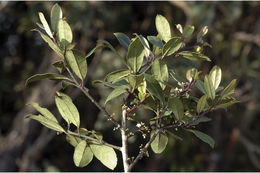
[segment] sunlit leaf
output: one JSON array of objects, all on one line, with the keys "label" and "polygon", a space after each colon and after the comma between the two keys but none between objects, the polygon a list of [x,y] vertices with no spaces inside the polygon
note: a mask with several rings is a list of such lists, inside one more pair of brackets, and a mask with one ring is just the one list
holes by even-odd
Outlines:
[{"label": "sunlit leaf", "polygon": [[171,38],[171,32],[170,25],[166,18],[165,17],[161,15],[157,15],[155,21],[156,28],[158,33],[165,42],[168,42]]},{"label": "sunlit leaf", "polygon": [[115,88],[108,96],[105,102],[105,104],[109,101],[127,92],[128,86],[122,86]]},{"label": "sunlit leaf", "polygon": [[234,79],[233,79],[226,88],[222,91],[220,95],[221,95],[222,98],[224,98],[234,93],[236,85],[236,81],[238,80]]},{"label": "sunlit leaf", "polygon": [[175,119],[178,120],[182,120],[184,113],[184,107],[182,102],[179,98],[175,97],[171,97],[173,98],[169,98],[168,101],[168,106],[169,110],[171,110],[174,114]]},{"label": "sunlit leaf", "polygon": [[162,51],[163,57],[172,55],[174,53],[179,50],[182,44],[182,42],[181,38],[177,37],[173,37],[175,38],[172,38],[167,42],[166,43],[163,47]]},{"label": "sunlit leaf", "polygon": [[60,20],[59,20],[57,28],[57,32],[58,40],[61,45],[63,49],[65,49],[71,44],[73,37],[72,31],[68,23],[63,19],[62,19]]},{"label": "sunlit leaf", "polygon": [[92,49],[85,57],[87,59],[89,57],[98,50],[105,47],[104,45],[98,45]]},{"label": "sunlit leaf", "polygon": [[79,167],[84,167],[88,165],[92,160],[93,158],[93,154],[89,146],[88,147],[86,141],[82,140],[75,148],[73,156],[73,160],[76,166]]},{"label": "sunlit leaf", "polygon": [[215,99],[215,89],[213,85],[212,81],[208,75],[205,75],[204,82],[204,86],[207,96],[213,100]]},{"label": "sunlit leaf", "polygon": [[183,37],[186,38],[191,36],[194,31],[194,26],[192,26],[188,25],[184,27],[183,33]]},{"label": "sunlit leaf", "polygon": [[214,66],[211,70],[209,76],[209,77],[212,82],[213,86],[215,89],[215,91],[218,87],[221,81],[222,75],[222,73],[220,67],[216,66]]},{"label": "sunlit leaf", "polygon": [[180,55],[187,59],[194,61],[202,61],[206,60],[207,61],[211,61],[210,58],[209,58],[206,56],[200,53],[196,52],[185,51],[181,51],[181,52],[177,54]]},{"label": "sunlit leaf", "polygon": [[59,5],[56,3],[52,8],[51,13],[51,17],[50,15],[51,21],[51,27],[54,32],[58,31],[57,30],[57,26],[60,19],[62,19],[62,11]]},{"label": "sunlit leaf", "polygon": [[187,131],[194,133],[193,134],[204,142],[208,144],[213,148],[214,148],[215,143],[214,139],[209,136],[206,134],[197,130],[193,130],[189,129]]},{"label": "sunlit leaf", "polygon": [[240,102],[235,99],[236,98],[230,97],[226,97],[222,99],[220,103],[215,106],[214,109],[224,108],[224,109],[236,103],[238,103]]},{"label": "sunlit leaf", "polygon": [[149,42],[156,46],[160,48],[163,48],[163,43],[160,38],[159,38],[155,36],[149,36],[146,38],[150,41]]},{"label": "sunlit leaf", "polygon": [[65,76],[54,73],[45,73],[43,74],[37,74],[30,77],[26,80],[25,86],[27,86],[29,83],[44,79],[55,80],[71,80]]},{"label": "sunlit leaf", "polygon": [[199,100],[197,104],[197,112],[199,113],[203,111],[206,106],[207,100],[207,95],[203,95]]},{"label": "sunlit leaf", "polygon": [[118,40],[121,45],[122,45],[127,51],[129,46],[131,42],[131,41],[127,35],[123,33],[117,32],[118,33],[114,33],[114,34]]},{"label": "sunlit leaf", "polygon": [[[155,154],[156,152],[157,154],[162,153],[165,149],[167,145],[168,141],[168,139],[167,135],[162,132],[158,133],[158,134],[152,143],[151,142],[151,147]],[[150,138],[151,137],[153,136],[155,131],[152,131],[151,134]]]},{"label": "sunlit leaf", "polygon": [[168,73],[168,68],[166,63],[165,62],[165,61],[159,59],[155,59],[152,65],[152,66],[151,70],[153,75],[156,80],[158,80],[160,85],[162,89],[164,89],[168,81],[169,76]]},{"label": "sunlit leaf", "polygon": [[122,70],[117,70],[106,75],[105,79],[104,79],[105,81],[113,83],[123,78],[124,77],[128,76],[130,73],[130,71],[125,69],[120,69]]},{"label": "sunlit leaf", "polygon": [[49,36],[49,37],[53,38],[53,36],[49,26],[45,18],[43,13],[39,12],[38,15],[39,13],[39,17],[43,26],[45,31]]}]

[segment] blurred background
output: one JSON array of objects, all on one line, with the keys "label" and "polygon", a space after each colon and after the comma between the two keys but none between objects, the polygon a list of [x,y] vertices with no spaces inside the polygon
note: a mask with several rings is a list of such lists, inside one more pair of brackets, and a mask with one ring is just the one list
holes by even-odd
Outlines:
[{"label": "blurred background", "polygon": [[[133,171],[260,171],[260,116],[260,2],[105,2],[92,2],[59,2],[67,19],[73,30],[74,40],[77,48],[87,53],[97,44],[97,40],[106,39],[124,56],[124,51],[113,35],[114,32],[124,32],[131,38],[133,33],[138,33],[144,36],[157,35],[154,23],[156,14],[162,14],[169,20],[174,35],[176,24],[194,25],[196,34],[203,26],[207,25],[209,29],[206,39],[214,48],[205,48],[204,53],[211,58],[212,62],[201,63],[200,67],[205,75],[215,64],[222,68],[223,74],[222,84],[226,85],[234,78],[239,80],[235,96],[240,102],[225,110],[217,110],[209,115],[214,121],[200,124],[198,128],[213,137],[217,141],[214,149],[203,143],[190,134],[185,134],[182,141],[170,139],[166,150],[160,155],[149,152],[151,157],[142,159],[136,166]],[[74,148],[67,143],[64,135],[58,135],[34,121],[30,121],[23,118],[29,113],[36,113],[27,103],[34,101],[47,108],[58,117],[60,117],[54,104],[54,91],[62,89],[59,83],[47,80],[33,83],[25,88],[24,85],[27,78],[36,73],[57,72],[50,63],[57,60],[57,56],[40,37],[38,33],[31,31],[39,21],[38,16],[39,11],[43,12],[49,22],[50,11],[55,2],[12,2],[0,1],[0,8],[0,161],[0,171],[110,171],[95,158],[86,168],[76,168],[73,163],[73,154]],[[119,132],[114,133],[112,124],[106,121],[98,110],[84,95],[74,88],[69,88],[64,91],[72,97],[81,115],[82,126],[90,130],[95,129],[103,133],[105,140],[114,144],[120,144]],[[86,85],[90,88],[90,92],[102,105],[110,90],[99,85],[93,86],[90,81],[104,78],[105,74],[121,67],[121,63],[115,55],[105,48],[88,58],[88,72]],[[136,156],[142,137],[138,136],[129,141],[129,156]],[[120,116],[120,98],[107,105],[108,110]],[[114,171],[122,171],[121,160]],[[147,112],[138,111],[138,114],[145,119]],[[120,160],[120,153],[117,153]]]}]

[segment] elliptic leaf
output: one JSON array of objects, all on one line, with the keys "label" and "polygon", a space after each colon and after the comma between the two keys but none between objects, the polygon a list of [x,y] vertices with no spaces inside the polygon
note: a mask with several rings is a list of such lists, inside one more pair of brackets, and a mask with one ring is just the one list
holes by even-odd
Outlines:
[{"label": "elliptic leaf", "polygon": [[204,87],[204,83],[200,80],[197,80],[195,84],[196,87],[204,94],[206,94],[206,91]]},{"label": "elliptic leaf", "polygon": [[72,31],[69,25],[64,19],[60,19],[58,23],[57,30],[57,32],[58,40],[61,45],[63,49],[65,49],[71,44],[73,37]]},{"label": "elliptic leaf", "polygon": [[129,46],[131,42],[131,41],[127,35],[123,33],[117,32],[118,33],[114,33],[114,34],[118,40],[121,45],[122,45],[127,51]]},{"label": "elliptic leaf", "polygon": [[215,98],[215,89],[213,85],[212,81],[208,75],[205,75],[204,82],[204,87],[209,98],[211,98],[213,101]]},{"label": "elliptic leaf", "polygon": [[113,148],[107,146],[96,144],[90,144],[91,151],[92,151],[95,157],[99,160],[107,167],[112,170],[114,170],[117,165],[117,156]]},{"label": "elliptic leaf", "polygon": [[163,57],[172,55],[174,53],[177,51],[178,51],[182,44],[182,42],[181,38],[177,37],[173,37],[175,38],[172,38],[167,42],[166,43],[163,47],[162,51]]},{"label": "elliptic leaf", "polygon": [[98,45],[90,51],[85,57],[87,59],[89,57],[98,50],[105,47],[104,45]]},{"label": "elliptic leaf", "polygon": [[160,85],[163,90],[165,89],[163,88],[165,88],[168,81],[169,76],[168,72],[168,68],[167,65],[163,60],[159,59],[155,59],[152,65],[152,66],[151,70],[153,75],[156,80],[158,80]]},{"label": "elliptic leaf", "polygon": [[87,141],[83,140],[75,147],[73,158],[73,160],[74,162],[77,167],[84,167],[88,165],[92,160],[93,158],[93,154],[90,148],[91,147],[88,147],[86,142]]},{"label": "elliptic leaf", "polygon": [[234,90],[236,86],[236,81],[238,80],[234,79],[233,79],[227,87],[221,92],[220,96],[223,98],[224,98],[234,93]]},{"label": "elliptic leaf", "polygon": [[50,15],[51,19],[51,27],[54,32],[58,31],[57,30],[57,26],[60,19],[62,19],[62,11],[59,5],[56,3],[52,8],[51,13],[51,17]]},{"label": "elliptic leaf", "polygon": [[208,57],[202,54],[197,52],[183,51],[177,54],[180,55],[187,59],[194,61],[201,61],[205,60],[207,61],[211,61]]},{"label": "elliptic leaf", "polygon": [[[158,134],[154,140],[151,144],[151,147],[155,154],[156,153],[162,153],[166,147],[168,142],[168,138],[167,135],[166,135],[162,132],[158,133]],[[151,137],[153,136],[154,132],[153,130],[151,133]]]},{"label": "elliptic leaf", "polygon": [[199,100],[197,104],[197,112],[199,113],[203,111],[206,106],[207,100],[207,95],[203,95]]},{"label": "elliptic leaf", "polygon": [[176,120],[182,120],[184,113],[184,107],[182,102],[179,98],[175,97],[171,97],[173,98],[169,98],[168,102],[168,106],[169,110],[171,110],[174,114],[174,116]]},{"label": "elliptic leaf", "polygon": [[214,66],[211,70],[209,76],[212,82],[213,86],[215,89],[215,91],[218,87],[221,81],[222,74],[221,69],[220,67],[216,66]]},{"label": "elliptic leaf", "polygon": [[163,43],[160,38],[159,38],[155,36],[149,36],[146,38],[150,41],[149,42],[156,46],[160,48],[163,48]]},{"label": "elliptic leaf", "polygon": [[204,142],[208,144],[213,148],[214,148],[214,143],[215,145],[214,139],[211,138],[211,137],[204,133],[197,130],[191,130],[189,129],[188,131],[193,133],[193,134]]},{"label": "elliptic leaf", "polygon": [[121,86],[116,88],[108,95],[108,96],[105,102],[105,104],[109,101],[121,95],[122,94],[126,93],[127,91],[128,86]]},{"label": "elliptic leaf", "polygon": [[49,37],[53,38],[53,36],[49,26],[45,18],[43,13],[39,12],[38,15],[39,13],[39,17],[43,26],[45,31],[49,36]]},{"label": "elliptic leaf", "polygon": [[197,125],[202,122],[208,122],[212,120],[212,119],[205,116],[203,117],[202,117],[192,123],[191,126],[193,126]]},{"label": "elliptic leaf", "polygon": [[224,108],[224,109],[228,107],[229,106],[230,106],[236,103],[238,103],[240,102],[235,99],[236,98],[230,97],[227,97],[223,98],[219,104],[214,107],[214,109]]},{"label": "elliptic leaf", "polygon": [[130,71],[125,69],[120,69],[122,70],[119,70],[112,72],[107,75],[106,76],[104,80],[108,82],[114,83],[115,82],[123,78],[124,77],[128,76],[130,73]]},{"label": "elliptic leaf", "polygon": [[70,135],[66,135],[66,141],[72,145],[74,147],[75,147],[83,140],[81,138]]},{"label": "elliptic leaf", "polygon": [[161,15],[157,15],[155,21],[156,28],[158,33],[165,42],[168,42],[171,38],[171,32],[170,25],[166,18],[165,17]]},{"label": "elliptic leaf", "polygon": [[30,77],[26,80],[25,86],[26,86],[30,83],[36,81],[44,79],[55,80],[68,80],[70,79],[65,76],[53,73],[46,73],[44,74],[37,74]]},{"label": "elliptic leaf", "polygon": [[194,26],[193,26],[188,25],[184,27],[183,33],[183,37],[186,38],[190,36],[191,36],[194,31]]}]

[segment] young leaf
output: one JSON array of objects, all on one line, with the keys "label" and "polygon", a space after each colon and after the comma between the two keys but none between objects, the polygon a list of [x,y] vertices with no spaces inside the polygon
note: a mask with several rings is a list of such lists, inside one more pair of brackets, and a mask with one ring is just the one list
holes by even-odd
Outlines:
[{"label": "young leaf", "polygon": [[71,80],[65,76],[53,73],[46,73],[44,74],[37,74],[30,77],[26,80],[25,86],[26,86],[30,83],[36,81],[44,79],[55,80]]},{"label": "young leaf", "polygon": [[49,37],[53,38],[53,36],[49,26],[43,14],[44,13],[39,12],[38,15],[39,13],[39,17],[43,26],[45,31],[49,36]]},{"label": "young leaf", "polygon": [[114,170],[117,165],[117,156],[113,148],[111,148],[107,146],[96,144],[90,144],[90,146],[91,150],[96,158],[102,162],[100,163],[102,163],[107,167],[112,170]]},{"label": "young leaf", "polygon": [[131,42],[131,41],[127,35],[123,33],[117,32],[118,33],[114,33],[114,34],[118,40],[121,45],[122,45],[127,51],[129,46]]},{"label": "young leaf", "polygon": [[121,86],[116,88],[108,95],[108,96],[105,102],[105,104],[109,101],[121,95],[122,94],[126,93],[127,92],[126,88],[127,90],[128,86]]},{"label": "young leaf", "polygon": [[194,31],[194,26],[193,26],[188,25],[184,27],[183,33],[183,37],[186,38],[190,36],[191,36]]},{"label": "young leaf", "polygon": [[208,57],[202,54],[197,52],[183,51],[177,54],[180,55],[187,59],[194,61],[201,61],[205,60],[207,61],[211,61]]},{"label": "young leaf", "polygon": [[205,75],[204,82],[204,87],[209,98],[211,98],[211,100],[214,100],[215,98],[215,89],[212,83],[212,81],[208,75]]},{"label": "young leaf", "polygon": [[49,37],[38,30],[36,29],[32,30],[35,31],[37,31],[45,42],[48,43],[48,44],[52,50],[53,49],[60,57],[64,58],[63,54],[59,47],[54,43],[52,39],[49,38]]},{"label": "young leaf", "polygon": [[221,81],[222,73],[220,67],[216,66],[214,66],[211,70],[209,76],[212,82],[213,86],[215,89],[215,91],[218,87]]},{"label": "young leaf", "polygon": [[144,46],[142,44],[140,40],[136,38],[129,46],[126,59],[127,64],[131,69],[134,73],[138,72],[142,65],[145,52]]},{"label": "young leaf", "polygon": [[124,77],[128,76],[130,73],[130,71],[125,69],[120,69],[122,70],[119,70],[112,72],[107,75],[106,76],[104,80],[108,82],[114,83],[115,82],[123,78]]},{"label": "young leaf", "polygon": [[197,104],[197,112],[199,113],[203,111],[206,105],[207,101],[207,95],[203,95],[199,100]]},{"label": "young leaf", "polygon": [[26,118],[34,119],[35,120],[39,122],[43,125],[50,129],[60,132],[65,132],[63,128],[56,122],[43,116],[39,115],[38,116],[36,115],[27,115]]},{"label": "young leaf", "polygon": [[[166,133],[161,132],[159,133],[158,134],[154,140],[151,144],[151,147],[154,152],[155,153],[160,154],[158,153],[162,153],[165,149],[167,145],[168,141],[168,139],[167,135],[164,134]],[[154,130],[153,132],[152,130],[150,138],[151,137],[154,135]]]},{"label": "young leaf", "polygon": [[61,73],[63,73],[65,70],[64,62],[62,61],[55,61],[55,62],[51,64],[55,67],[56,67],[57,70]]},{"label": "young leaf", "polygon": [[174,114],[174,116],[176,120],[182,120],[184,113],[184,107],[182,102],[179,98],[175,97],[171,97],[173,98],[169,98],[168,102],[168,106],[169,110],[171,110]]},{"label": "young leaf", "polygon": [[156,80],[158,80],[160,85],[163,90],[165,89],[163,88],[165,88],[168,81],[169,76],[168,73],[168,69],[167,64],[163,61],[159,59],[155,59],[152,65],[152,66],[151,70],[153,75]]},{"label": "young leaf", "polygon": [[65,59],[69,66],[76,75],[83,81],[85,79],[87,72],[87,65],[85,57],[83,53],[79,51],[75,50],[71,51],[66,51]]},{"label": "young leaf", "polygon": [[80,124],[80,120],[79,113],[76,107],[73,103],[69,96],[63,93],[61,93],[57,92],[57,96],[55,96],[55,102],[58,109],[61,115],[68,124],[72,123],[73,124],[77,127],[79,128]]},{"label": "young leaf", "polygon": [[161,103],[164,103],[165,101],[162,88],[161,89],[160,85],[157,80],[152,77],[152,76],[148,74],[144,74],[145,80],[146,80],[147,88],[148,92],[153,96],[154,96],[159,99]]},{"label": "young leaf", "polygon": [[84,167],[88,165],[92,160],[93,158],[93,154],[90,148],[91,147],[88,147],[86,142],[87,141],[83,140],[75,147],[73,158],[73,160],[74,162],[77,167]]},{"label": "young leaf", "polygon": [[204,87],[204,83],[200,80],[197,80],[195,84],[196,87],[204,94],[206,94],[206,91]]},{"label": "young leaf", "polygon": [[63,49],[65,49],[71,44],[73,37],[72,31],[69,25],[64,19],[60,19],[58,23],[57,30],[57,32],[58,40],[61,45]]},{"label": "young leaf", "polygon": [[235,99],[236,98],[230,97],[226,97],[224,98],[223,98],[219,104],[214,107],[214,109],[224,108],[228,108],[227,107],[232,105],[236,103],[238,103],[240,102]]},{"label": "young leaf", "polygon": [[58,31],[57,30],[57,26],[60,19],[62,19],[62,11],[59,5],[56,3],[52,8],[51,13],[51,17],[50,15],[51,19],[51,27],[54,32]]},{"label": "young leaf", "polygon": [[170,25],[166,18],[165,17],[161,15],[157,15],[155,21],[156,28],[158,33],[165,42],[168,42],[171,38],[171,32]]},{"label": "young leaf", "polygon": [[167,42],[166,43],[163,47],[162,51],[163,57],[172,55],[174,53],[177,51],[178,51],[182,44],[182,42],[181,38],[177,37],[173,37],[175,38],[172,38]]},{"label": "young leaf", "polygon": [[58,123],[57,119],[55,117],[48,109],[40,107],[38,103],[32,102],[33,103],[28,104],[32,106],[40,113],[45,117],[48,119],[49,119],[57,123]]},{"label": "young leaf", "polygon": [[234,93],[235,85],[236,87],[236,81],[238,80],[234,79],[233,79],[227,87],[221,92],[220,96],[223,98],[224,98]]},{"label": "young leaf", "polygon": [[149,36],[146,38],[150,41],[149,42],[158,47],[162,49],[163,47],[163,43],[160,38],[159,38],[155,36]]},{"label": "young leaf", "polygon": [[90,51],[85,57],[86,60],[88,57],[89,57],[98,50],[105,47],[104,45],[98,45]]},{"label": "young leaf", "polygon": [[213,148],[214,148],[215,141],[214,143],[214,141],[211,137],[204,133],[197,130],[193,130],[190,129],[186,130],[193,133],[193,134],[204,142],[208,144]]}]

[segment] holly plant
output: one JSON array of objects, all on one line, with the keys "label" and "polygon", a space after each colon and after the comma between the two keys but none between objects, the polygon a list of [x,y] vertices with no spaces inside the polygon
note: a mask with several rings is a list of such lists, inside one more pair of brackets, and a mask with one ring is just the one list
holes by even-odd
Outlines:
[{"label": "holly plant", "polygon": [[[193,45],[189,44],[185,41],[194,38],[194,26],[186,26],[176,25],[176,35],[172,34],[170,24],[164,16],[158,14],[155,19],[155,25],[158,33],[154,36],[145,37],[140,34],[134,33],[132,38],[121,32],[114,33],[115,37],[126,51],[126,55],[122,57],[113,47],[110,43],[104,40],[100,40],[95,48],[86,54],[79,50],[75,49],[75,43],[73,43],[73,33],[63,14],[59,5],[55,4],[51,10],[50,21],[49,25],[43,13],[39,12],[39,18],[41,23],[37,23],[39,29],[34,29],[57,55],[60,59],[53,63],[53,67],[57,69],[57,73],[36,74],[27,79],[26,85],[32,82],[44,79],[56,80],[60,82],[63,90],[69,87],[74,87],[80,90],[104,115],[108,121],[113,123],[114,129],[120,131],[121,137],[121,144],[112,144],[103,140],[103,136],[100,132],[81,126],[80,114],[69,95],[58,90],[54,99],[59,113],[66,122],[66,126],[60,124],[53,113],[36,103],[28,103],[38,111],[39,115],[27,115],[26,118],[34,119],[48,128],[66,136],[66,141],[74,147],[73,161],[77,167],[86,167],[95,157],[108,168],[113,170],[117,167],[118,159],[115,150],[121,152],[124,172],[130,172],[137,162],[145,156],[149,156],[148,151],[150,147],[154,153],[158,154],[164,151],[170,138],[182,139],[175,132],[184,131],[191,133],[204,142],[214,148],[214,139],[202,132],[195,129],[200,122],[207,122],[211,120],[207,115],[214,110],[227,107],[238,102],[232,95],[235,91],[236,79],[232,80],[226,87],[221,86],[222,72],[220,66],[214,66],[208,74],[202,75],[200,71],[194,67],[187,70],[185,75],[178,73],[176,69],[169,66],[168,62],[177,60],[194,62],[211,61],[209,57],[202,53],[204,47],[212,47],[202,39],[207,33],[209,29],[205,26],[199,31]],[[116,70],[106,75],[103,81],[99,80],[93,81],[93,85],[100,85],[113,90],[106,99],[105,103],[101,105],[90,94],[85,85],[87,72],[87,59],[101,48],[109,48],[122,62],[126,68]],[[108,112],[105,105],[113,99],[118,99],[119,95],[122,100],[121,123],[114,119],[113,112]],[[143,137],[143,144],[136,150],[140,150],[137,156],[128,156],[128,139],[141,133]],[[153,116],[143,122],[138,120],[137,109],[148,109]],[[128,128],[131,123],[135,124],[134,128]]]}]

